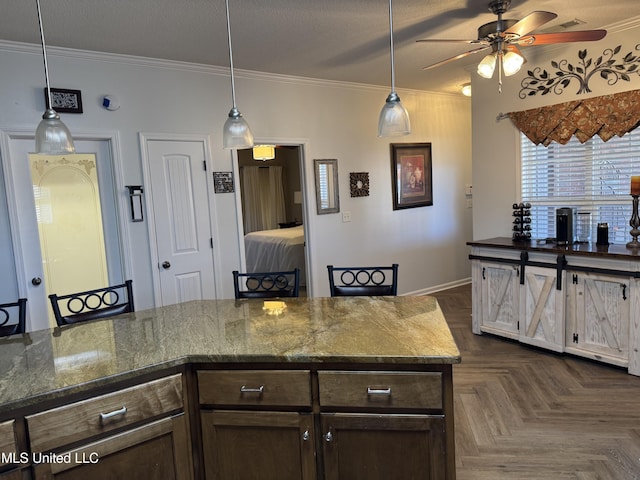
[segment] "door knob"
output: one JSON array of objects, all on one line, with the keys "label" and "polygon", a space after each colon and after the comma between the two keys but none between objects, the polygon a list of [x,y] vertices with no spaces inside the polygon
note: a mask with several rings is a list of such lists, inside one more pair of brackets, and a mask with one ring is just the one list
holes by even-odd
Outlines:
[{"label": "door knob", "polygon": [[42,279],[39,277],[33,277],[31,281],[32,285],[37,286],[38,286],[42,283]]},{"label": "door knob", "polygon": [[169,269],[171,266],[170,262],[169,261],[165,261],[162,263],[162,267],[165,269]]}]

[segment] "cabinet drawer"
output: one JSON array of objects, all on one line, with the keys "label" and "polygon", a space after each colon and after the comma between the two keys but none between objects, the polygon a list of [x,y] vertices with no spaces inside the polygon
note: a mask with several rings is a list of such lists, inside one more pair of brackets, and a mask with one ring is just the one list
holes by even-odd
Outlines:
[{"label": "cabinet drawer", "polygon": [[443,409],[442,392],[442,372],[368,372],[322,371],[317,373],[319,378],[319,394],[321,407],[373,407],[396,408]]},{"label": "cabinet drawer", "polygon": [[172,376],[121,390],[43,412],[27,417],[31,447],[33,451],[47,451],[105,432],[182,408],[183,404],[181,373]]},{"label": "cabinet drawer", "polygon": [[310,374],[309,370],[293,371],[263,370],[252,370],[248,371],[239,370],[235,371],[198,371],[199,398],[200,404],[226,405],[239,405],[256,406],[260,405],[273,406],[311,406]]},{"label": "cabinet drawer", "polygon": [[0,468],[9,464],[3,460],[10,458],[8,457],[11,455],[17,455],[18,451],[15,433],[15,420],[12,420],[0,423],[0,451],[4,454],[0,459]]}]

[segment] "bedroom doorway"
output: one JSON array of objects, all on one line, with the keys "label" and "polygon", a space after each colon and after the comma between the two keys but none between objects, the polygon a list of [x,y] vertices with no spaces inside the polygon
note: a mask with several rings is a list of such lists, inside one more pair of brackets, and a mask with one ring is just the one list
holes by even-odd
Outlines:
[{"label": "bedroom doorway", "polygon": [[303,150],[301,145],[275,145],[273,151],[273,159],[255,159],[253,149],[238,150],[238,174],[242,211],[242,224],[247,272],[282,271],[300,268],[300,296],[306,296],[307,277],[305,239],[304,231],[305,225],[303,198]]}]

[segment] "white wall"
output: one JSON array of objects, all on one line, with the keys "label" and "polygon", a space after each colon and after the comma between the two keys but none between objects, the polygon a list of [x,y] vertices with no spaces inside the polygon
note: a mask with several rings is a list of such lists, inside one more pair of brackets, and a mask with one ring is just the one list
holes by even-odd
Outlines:
[{"label": "white wall", "polygon": [[[397,143],[431,142],[433,147],[434,206],[392,211],[389,139],[377,139],[377,117],[389,89],[237,72],[237,104],[258,139],[294,139],[306,144],[305,176],[308,205],[307,222],[310,230],[311,268],[315,296],[328,295],[326,264],[400,264],[400,293],[421,292],[468,279],[470,270],[465,242],[471,239],[471,210],[465,206],[464,184],[471,183],[471,102],[463,96],[399,91],[412,119],[413,135],[392,140]],[[142,171],[138,132],[210,135],[213,170],[232,171],[232,155],[221,147],[221,129],[230,108],[230,84],[224,69],[48,48],[52,87],[81,89],[84,106],[83,115],[63,114],[63,119],[71,131],[118,132],[125,184],[142,184]],[[0,62],[3,78],[0,94],[0,129],[35,128],[44,110],[42,60],[38,47],[19,44],[0,44]],[[239,266],[236,202],[233,194],[219,194],[214,197],[213,223],[215,227],[217,272],[221,275],[222,297],[233,297],[231,271]],[[314,158],[338,158],[339,168],[341,211],[351,211],[352,221],[344,224],[340,214],[316,216],[312,165]],[[133,276],[137,308],[152,307],[151,264],[147,226],[143,223],[128,223],[132,246]],[[348,172],[370,172],[370,197],[349,198]],[[108,111],[99,106],[104,93],[117,95],[122,106],[116,111]],[[14,290],[15,279],[1,275],[1,292]],[[8,224],[0,224],[0,239],[7,237]],[[9,262],[5,248],[0,254],[0,265]],[[5,196],[4,186],[0,186],[0,198]]]},{"label": "white wall", "polygon": [[576,67],[579,61],[578,51],[587,48],[587,58],[595,59],[608,49],[622,45],[621,53],[614,57],[619,61],[627,52],[639,53],[637,47],[640,36],[640,18],[608,29],[608,34],[602,41],[577,44],[566,44],[549,47],[530,47],[521,49],[528,61],[518,74],[503,79],[502,94],[498,93],[497,71],[491,81],[472,74],[473,183],[474,203],[473,226],[473,238],[477,240],[501,236],[511,237],[512,219],[512,204],[520,201],[520,181],[519,164],[520,134],[509,119],[496,121],[497,114],[525,110],[575,100],[633,90],[640,88],[640,74],[632,73],[629,81],[620,80],[612,86],[597,74],[589,80],[590,93],[577,94],[578,84],[574,81],[560,94],[550,93],[544,96],[538,95],[519,98],[522,80],[527,76],[527,71],[538,67],[554,72],[550,65],[551,60],[567,60]]}]

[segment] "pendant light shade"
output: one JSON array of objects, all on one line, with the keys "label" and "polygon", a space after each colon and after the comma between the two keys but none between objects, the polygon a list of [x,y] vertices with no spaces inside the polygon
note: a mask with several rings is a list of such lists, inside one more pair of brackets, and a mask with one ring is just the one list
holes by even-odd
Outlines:
[{"label": "pendant light shade", "polygon": [[52,107],[52,102],[48,71],[45,41],[39,0],[36,0],[37,11],[43,56],[48,105],[36,130],[35,137],[36,153],[47,154],[67,154],[75,152],[75,148],[71,134],[65,124],[60,120],[60,116]]},{"label": "pendant light shade", "polygon": [[381,111],[378,124],[378,136],[383,137],[409,135],[411,131],[409,116],[407,110],[402,104],[398,95],[395,90],[394,52],[392,0],[389,0],[390,49],[391,69],[391,90]]},{"label": "pendant light shade", "polygon": [[223,128],[223,148],[228,149],[251,148],[254,142],[252,133],[247,123],[237,108],[236,104],[233,60],[228,0],[225,1],[228,41],[232,95],[232,107]]},{"label": "pendant light shade", "polygon": [[385,137],[407,135],[411,133],[410,122],[409,116],[407,110],[402,104],[396,92],[391,92],[388,97],[380,113],[378,127],[378,137]]}]

